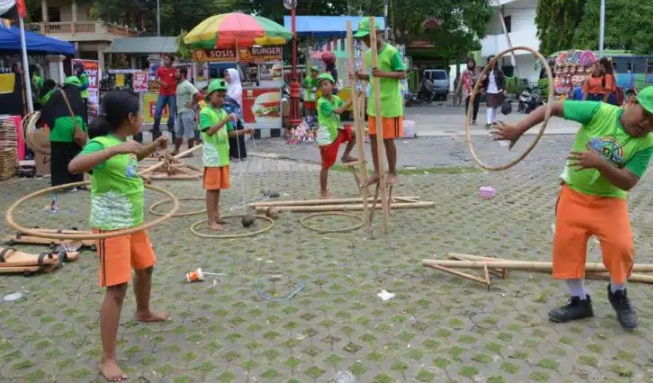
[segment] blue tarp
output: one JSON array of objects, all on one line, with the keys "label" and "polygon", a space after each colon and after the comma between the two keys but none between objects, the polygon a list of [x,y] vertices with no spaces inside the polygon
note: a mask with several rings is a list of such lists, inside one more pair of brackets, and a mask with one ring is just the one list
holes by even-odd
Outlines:
[{"label": "blue tarp", "polygon": [[[303,36],[319,38],[345,37],[347,29],[347,21],[351,21],[353,30],[355,32],[360,21],[364,17],[358,16],[296,16],[296,31],[299,36]],[[284,16],[284,25],[287,29],[291,30],[292,25],[291,16]],[[376,17],[378,27],[383,30],[385,27],[384,17]]]},{"label": "blue tarp", "polygon": [[[68,42],[44,36],[36,33],[25,31],[27,53],[34,53],[70,55],[75,55],[75,46]],[[12,25],[10,29],[0,26],[0,51],[21,51],[21,46],[20,29],[16,26]]]}]

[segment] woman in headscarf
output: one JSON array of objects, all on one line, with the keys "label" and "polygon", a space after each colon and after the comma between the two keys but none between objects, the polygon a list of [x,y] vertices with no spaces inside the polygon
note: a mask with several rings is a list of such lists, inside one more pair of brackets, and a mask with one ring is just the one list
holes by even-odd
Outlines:
[{"label": "woman in headscarf", "polygon": [[81,82],[77,76],[69,76],[65,81],[63,88],[54,91],[45,103],[41,112],[42,121],[50,127],[51,161],[51,178],[52,186],[56,186],[70,183],[83,181],[83,174],[71,174],[68,169],[69,162],[80,152],[86,141],[87,126],[84,118],[86,110],[81,94]]},{"label": "woman in headscarf", "polygon": [[[225,81],[227,84],[227,95],[224,101],[223,107],[228,114],[234,113],[238,119],[235,125],[236,130],[244,130],[242,110],[242,99],[243,91],[239,71],[233,68],[230,68],[225,71],[224,76]],[[229,138],[230,142],[230,157],[233,159],[245,160],[247,156],[244,134],[238,136]]]}]

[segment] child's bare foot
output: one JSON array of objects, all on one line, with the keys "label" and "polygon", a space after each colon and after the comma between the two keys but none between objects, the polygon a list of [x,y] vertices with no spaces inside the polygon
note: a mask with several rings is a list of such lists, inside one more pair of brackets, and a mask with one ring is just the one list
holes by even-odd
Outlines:
[{"label": "child's bare foot", "polygon": [[324,199],[330,199],[334,197],[328,192],[321,192],[321,198]]},{"label": "child's bare foot", "polygon": [[217,218],[215,222],[220,225],[221,225],[228,223],[224,220],[220,218]]},{"label": "child's bare foot", "polygon": [[388,173],[386,179],[386,185],[389,186],[393,186],[397,184],[398,182],[398,178],[396,174],[394,174]]},{"label": "child's bare foot", "polygon": [[341,161],[344,165],[345,164],[351,163],[358,162],[358,159],[349,155],[341,157]]},{"label": "child's bare foot", "polygon": [[115,359],[105,359],[103,358],[100,362],[99,366],[100,372],[109,382],[116,382],[129,379],[128,377],[121,369],[118,365]]},{"label": "child's bare foot", "polygon": [[135,313],[134,320],[147,323],[168,321],[170,319],[170,315],[165,312],[153,312],[150,311],[142,313]]},{"label": "child's bare foot", "polygon": [[209,222],[208,224],[208,228],[212,230],[219,231],[224,231],[224,227],[216,222]]},{"label": "child's bare foot", "polygon": [[366,182],[365,182],[359,186],[362,188],[363,187],[368,187],[379,182],[379,178],[378,174],[375,174],[368,178],[367,178]]}]

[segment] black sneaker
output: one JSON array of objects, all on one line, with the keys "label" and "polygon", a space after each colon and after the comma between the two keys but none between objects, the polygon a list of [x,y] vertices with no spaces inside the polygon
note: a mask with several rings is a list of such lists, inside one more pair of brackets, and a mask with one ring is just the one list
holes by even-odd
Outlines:
[{"label": "black sneaker", "polygon": [[617,315],[617,320],[624,329],[631,330],[637,328],[637,316],[636,311],[630,303],[626,289],[617,291],[612,294],[610,283],[607,288],[608,290],[608,298]]},{"label": "black sneaker", "polygon": [[588,294],[586,299],[582,300],[578,297],[573,297],[568,301],[567,305],[554,309],[549,312],[549,318],[552,322],[559,323],[564,323],[570,321],[593,317],[593,311],[590,297]]}]

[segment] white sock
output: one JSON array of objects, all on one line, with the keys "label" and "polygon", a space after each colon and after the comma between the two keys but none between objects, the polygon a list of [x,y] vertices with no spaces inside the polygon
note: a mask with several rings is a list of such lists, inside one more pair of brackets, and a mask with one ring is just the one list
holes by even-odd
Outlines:
[{"label": "white sock", "polygon": [[487,117],[487,124],[492,124],[493,120],[493,108],[487,107],[486,113]]},{"label": "white sock", "polygon": [[492,123],[495,123],[497,118],[497,112],[498,108],[492,108]]},{"label": "white sock", "polygon": [[585,300],[587,297],[587,292],[585,288],[583,279],[569,279],[565,281],[567,285],[569,291],[572,297],[578,297],[582,300]]},{"label": "white sock", "polygon": [[612,293],[614,293],[617,291],[622,291],[626,289],[626,283],[620,284],[615,284],[611,279],[610,288]]}]

